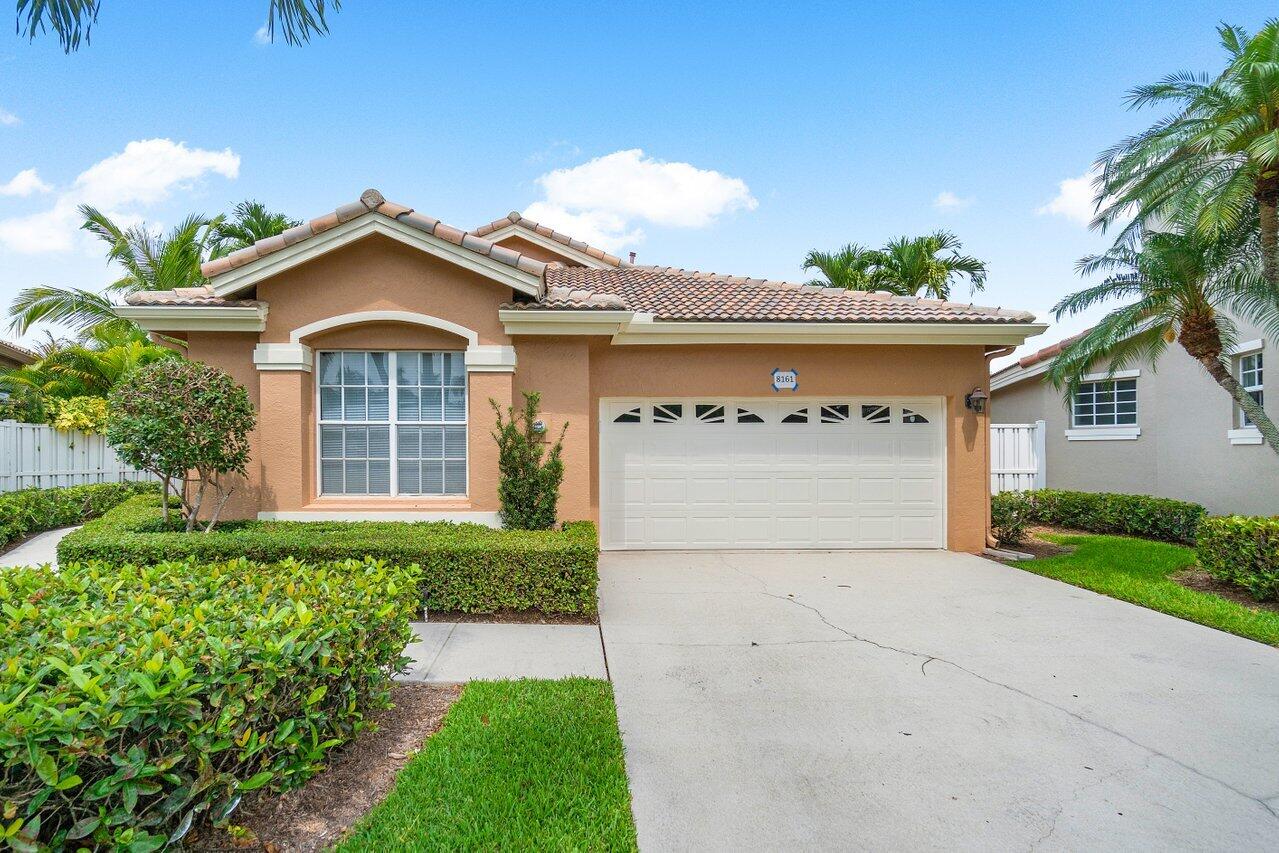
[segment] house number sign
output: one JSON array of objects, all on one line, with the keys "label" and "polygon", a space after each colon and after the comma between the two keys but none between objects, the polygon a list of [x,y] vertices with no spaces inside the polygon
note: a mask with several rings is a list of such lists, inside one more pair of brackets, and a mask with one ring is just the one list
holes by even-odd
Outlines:
[{"label": "house number sign", "polygon": [[786,391],[797,391],[798,386],[797,371],[790,369],[785,370],[779,368],[772,370],[772,384],[773,390],[777,392]]}]

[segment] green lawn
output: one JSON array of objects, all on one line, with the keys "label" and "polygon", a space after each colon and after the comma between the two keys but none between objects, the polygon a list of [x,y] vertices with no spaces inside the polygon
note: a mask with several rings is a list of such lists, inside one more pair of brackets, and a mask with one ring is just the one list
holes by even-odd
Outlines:
[{"label": "green lawn", "polygon": [[1128,537],[1091,535],[1043,535],[1046,540],[1077,548],[1072,554],[1015,563],[1017,567],[1224,631],[1272,645],[1279,645],[1279,613],[1257,609],[1207,593],[1188,589],[1169,579],[1170,575],[1195,563],[1194,549],[1176,545]]},{"label": "green lawn", "polygon": [[636,838],[611,686],[607,682],[582,678],[554,681],[471,682],[446,717],[442,728],[403,770],[389,796],[357,825],[338,851],[547,849],[552,850],[636,850]]}]

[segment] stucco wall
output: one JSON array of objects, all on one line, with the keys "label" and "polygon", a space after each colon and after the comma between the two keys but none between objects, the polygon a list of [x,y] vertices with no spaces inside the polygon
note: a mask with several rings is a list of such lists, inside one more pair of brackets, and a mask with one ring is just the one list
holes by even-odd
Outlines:
[{"label": "stucco wall", "polygon": [[[1279,514],[1279,457],[1264,445],[1231,445],[1226,432],[1233,427],[1233,404],[1227,394],[1182,350],[1174,344],[1161,358],[1156,369],[1147,364],[1136,365],[1140,437],[1130,441],[1067,441],[1068,413],[1061,394],[1036,376],[992,393],[992,415],[994,423],[1031,422],[1042,417],[1046,422],[1047,483],[1052,488],[1151,494],[1200,502],[1214,513]],[[1259,328],[1241,322],[1238,339],[1242,341],[1262,338]],[[1267,391],[1266,411],[1279,419],[1279,390]],[[1270,366],[1270,376],[1279,377],[1279,357],[1276,353]],[[1101,373],[1106,369],[1104,363],[1094,368]],[[1275,378],[1266,384],[1276,388]]]}]

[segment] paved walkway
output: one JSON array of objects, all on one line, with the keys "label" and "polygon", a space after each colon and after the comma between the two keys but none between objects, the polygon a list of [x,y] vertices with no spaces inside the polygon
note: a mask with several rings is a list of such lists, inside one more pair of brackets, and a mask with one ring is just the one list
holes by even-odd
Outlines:
[{"label": "paved walkway", "polygon": [[74,526],[47,531],[36,535],[14,549],[0,555],[0,567],[39,565],[50,563],[56,566],[56,548],[59,541],[65,536],[80,527]]},{"label": "paved walkway", "polygon": [[619,713],[641,850],[939,850],[1279,850],[1279,650],[975,557],[949,553],[613,553],[601,554],[601,622]]},{"label": "paved walkway", "polygon": [[412,624],[417,638],[404,652],[415,660],[402,680],[449,683],[485,679],[532,678],[554,679],[572,676],[607,678],[599,630],[595,625],[556,625],[428,622]]}]

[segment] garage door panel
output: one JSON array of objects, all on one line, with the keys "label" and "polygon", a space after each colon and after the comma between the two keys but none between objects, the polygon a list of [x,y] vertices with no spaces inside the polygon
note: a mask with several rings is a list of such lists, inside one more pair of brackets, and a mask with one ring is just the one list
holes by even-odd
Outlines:
[{"label": "garage door panel", "polygon": [[[702,401],[677,399],[605,402],[601,424],[601,540],[604,548],[879,548],[944,546],[945,455],[940,401],[891,399]],[[739,422],[738,411],[749,413],[747,420]],[[655,411],[665,422],[653,421]]]}]

